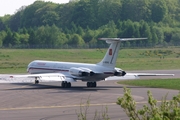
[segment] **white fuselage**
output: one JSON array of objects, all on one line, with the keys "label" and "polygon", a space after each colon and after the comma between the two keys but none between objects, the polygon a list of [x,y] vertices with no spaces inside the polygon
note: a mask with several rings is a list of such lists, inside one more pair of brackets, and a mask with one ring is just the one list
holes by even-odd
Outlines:
[{"label": "white fuselage", "polygon": [[[88,85],[86,86],[91,86],[90,84],[94,84],[92,86],[96,86],[94,83],[95,81],[106,80],[104,79],[110,76],[124,76],[126,73],[120,69],[118,68],[117,70],[115,67],[119,49],[120,49],[120,42],[123,41],[133,40],[137,40],[137,38],[132,38],[122,39],[122,40],[119,38],[102,38],[99,40],[104,40],[110,45],[104,57],[99,63],[95,64],[78,63],[68,62],[48,61],[36,60],[31,62],[28,66],[28,67],[27,71],[31,74],[53,73],[62,73],[66,78],[70,78],[76,81],[77,80],[87,81]],[[65,80],[64,80],[64,81],[68,82]]]},{"label": "white fuselage", "polygon": [[[73,78],[78,80],[87,81],[98,81],[103,80],[107,77],[112,76],[114,75],[115,69],[102,66],[101,66],[97,64],[91,64],[79,63],[67,62],[49,61],[36,60],[29,63],[29,64],[27,69],[28,73],[32,74],[47,73],[61,73],[65,75]],[[74,67],[75,68],[87,68],[93,71],[93,72],[97,74],[93,76],[83,76],[85,77],[77,76],[73,76],[70,72],[69,70]]]}]

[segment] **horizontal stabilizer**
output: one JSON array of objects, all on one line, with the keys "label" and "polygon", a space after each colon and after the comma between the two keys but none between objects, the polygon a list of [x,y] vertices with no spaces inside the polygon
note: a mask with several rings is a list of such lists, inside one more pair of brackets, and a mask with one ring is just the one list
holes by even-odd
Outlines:
[{"label": "horizontal stabilizer", "polygon": [[148,38],[99,38],[99,40],[112,41],[126,41],[139,40],[144,40]]}]

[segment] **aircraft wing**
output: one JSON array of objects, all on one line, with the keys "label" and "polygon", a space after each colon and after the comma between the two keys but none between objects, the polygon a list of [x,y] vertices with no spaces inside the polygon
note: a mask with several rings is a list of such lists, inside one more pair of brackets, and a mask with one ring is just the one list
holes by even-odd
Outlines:
[{"label": "aircraft wing", "polygon": [[131,76],[129,75],[140,76],[174,76],[174,74],[162,74],[148,73],[126,73],[126,75],[127,75]]},{"label": "aircraft wing", "polygon": [[115,76],[109,77],[105,79],[106,81],[113,80],[127,80],[138,79],[142,76],[174,76],[174,74],[162,74],[148,73],[126,73],[126,75],[124,76]]},{"label": "aircraft wing", "polygon": [[127,75],[123,76],[114,76],[108,77],[104,80],[106,81],[119,80],[126,80],[139,79],[139,77],[134,75]]},{"label": "aircraft wing", "polygon": [[35,81],[35,78],[38,78],[36,79],[40,81],[38,82],[49,82],[60,81],[75,82],[76,82],[73,78],[63,75],[65,74],[57,73],[46,73],[44,74],[33,74],[17,75],[12,75],[8,74],[4,75],[5,74],[1,75],[0,76],[0,83],[31,83]]}]

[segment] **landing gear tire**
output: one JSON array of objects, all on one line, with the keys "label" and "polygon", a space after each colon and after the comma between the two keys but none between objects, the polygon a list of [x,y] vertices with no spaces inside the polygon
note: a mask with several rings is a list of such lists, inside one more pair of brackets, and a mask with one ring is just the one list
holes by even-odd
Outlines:
[{"label": "landing gear tire", "polygon": [[39,78],[35,77],[35,84],[38,84],[39,82],[39,80],[36,80]]},{"label": "landing gear tire", "polygon": [[67,84],[68,88],[72,87],[71,86],[71,83],[70,82]]},{"label": "landing gear tire", "polygon": [[39,80],[35,80],[35,84],[38,84],[39,82]]},{"label": "landing gear tire", "polygon": [[70,82],[62,81],[61,85],[63,89],[64,88],[70,88],[71,87],[71,83]]},{"label": "landing gear tire", "polygon": [[97,87],[97,83],[95,82],[87,82],[87,87]]}]

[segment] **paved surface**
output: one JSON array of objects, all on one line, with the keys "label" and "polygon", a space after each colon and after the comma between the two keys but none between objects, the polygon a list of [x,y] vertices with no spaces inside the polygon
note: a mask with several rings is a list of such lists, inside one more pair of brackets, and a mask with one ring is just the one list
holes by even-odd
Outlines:
[{"label": "paved surface", "polygon": [[[84,104],[89,100],[91,105],[88,109],[88,115],[87,113],[88,120],[93,120],[94,115],[96,110],[99,114],[99,118],[102,118],[101,115],[106,109],[106,105],[108,108],[108,114],[111,120],[127,120],[128,118],[121,108],[121,107],[115,104],[117,98],[123,96],[123,85],[116,84],[116,81],[109,81],[105,82],[98,82],[98,88],[86,88],[86,83],[80,82],[72,83],[72,88],[64,89],[60,87],[60,83],[56,82],[50,83],[43,83],[36,85],[28,83],[18,84],[8,84],[0,83],[0,120],[78,120],[77,114],[80,113],[80,110],[82,108],[84,112],[87,107],[80,107],[80,105]],[[161,89],[155,88],[151,88],[137,87],[129,86],[131,89],[133,97],[137,102],[139,106],[147,102],[147,90],[151,91],[154,97],[160,101],[164,95],[165,96],[168,92],[168,99],[172,98],[172,96],[177,95],[179,91],[175,90]],[[167,73],[174,73],[176,78],[180,78],[180,70],[174,70],[168,71],[148,71],[146,72]],[[136,72],[142,72],[140,71],[133,71]]]}]

